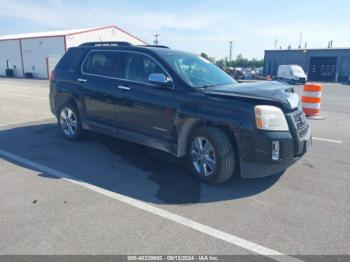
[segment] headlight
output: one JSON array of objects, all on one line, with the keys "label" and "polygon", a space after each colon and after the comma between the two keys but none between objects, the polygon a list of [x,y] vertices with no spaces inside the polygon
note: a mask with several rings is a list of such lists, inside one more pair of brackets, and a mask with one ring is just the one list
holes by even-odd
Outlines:
[{"label": "headlight", "polygon": [[285,117],[281,109],[277,107],[273,106],[263,105],[257,105],[259,106],[255,106],[255,113],[256,125],[258,129],[270,130],[275,131],[287,131],[289,130],[287,122]]}]

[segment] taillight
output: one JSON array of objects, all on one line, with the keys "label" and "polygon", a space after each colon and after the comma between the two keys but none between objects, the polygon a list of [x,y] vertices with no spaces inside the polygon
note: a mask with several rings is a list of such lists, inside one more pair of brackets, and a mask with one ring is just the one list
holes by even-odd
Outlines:
[{"label": "taillight", "polygon": [[52,70],[50,76],[49,80],[51,81],[55,81],[56,79],[56,75],[54,70]]}]

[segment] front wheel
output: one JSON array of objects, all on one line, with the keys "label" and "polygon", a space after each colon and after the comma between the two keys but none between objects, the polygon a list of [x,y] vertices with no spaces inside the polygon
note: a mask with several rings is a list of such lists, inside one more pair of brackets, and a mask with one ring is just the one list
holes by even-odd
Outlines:
[{"label": "front wheel", "polygon": [[188,146],[189,150],[188,159],[194,174],[201,180],[210,184],[217,184],[225,182],[233,175],[235,167],[235,155],[231,141],[225,132],[219,128],[207,126],[208,127],[202,127],[195,130],[192,135]]},{"label": "front wheel", "polygon": [[58,122],[61,132],[66,139],[71,140],[77,140],[81,137],[82,129],[82,128],[78,111],[74,105],[70,104],[65,104],[67,105],[62,106],[60,110],[57,119],[58,117]]}]

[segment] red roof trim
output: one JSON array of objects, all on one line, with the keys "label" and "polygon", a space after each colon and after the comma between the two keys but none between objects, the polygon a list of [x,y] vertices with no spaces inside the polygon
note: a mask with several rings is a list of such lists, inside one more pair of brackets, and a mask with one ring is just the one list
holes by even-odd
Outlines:
[{"label": "red roof trim", "polygon": [[101,30],[109,28],[111,28],[114,26],[104,26],[106,27],[101,27],[97,28],[89,29],[84,30],[75,32],[73,33],[66,34],[66,36],[79,34],[89,32]]},{"label": "red roof trim", "polygon": [[144,44],[148,44],[147,43],[139,38],[132,35],[120,28],[116,26],[111,26],[114,28],[132,37],[144,43]]}]

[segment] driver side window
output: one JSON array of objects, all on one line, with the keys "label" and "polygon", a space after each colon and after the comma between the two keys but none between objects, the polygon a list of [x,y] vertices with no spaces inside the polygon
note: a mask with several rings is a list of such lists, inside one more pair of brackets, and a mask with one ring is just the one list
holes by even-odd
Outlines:
[{"label": "driver side window", "polygon": [[148,83],[148,78],[150,74],[156,73],[160,73],[165,74],[164,72],[157,63],[155,63],[152,59],[145,55],[137,53],[127,53],[124,74],[124,79],[135,81],[139,82]]}]

